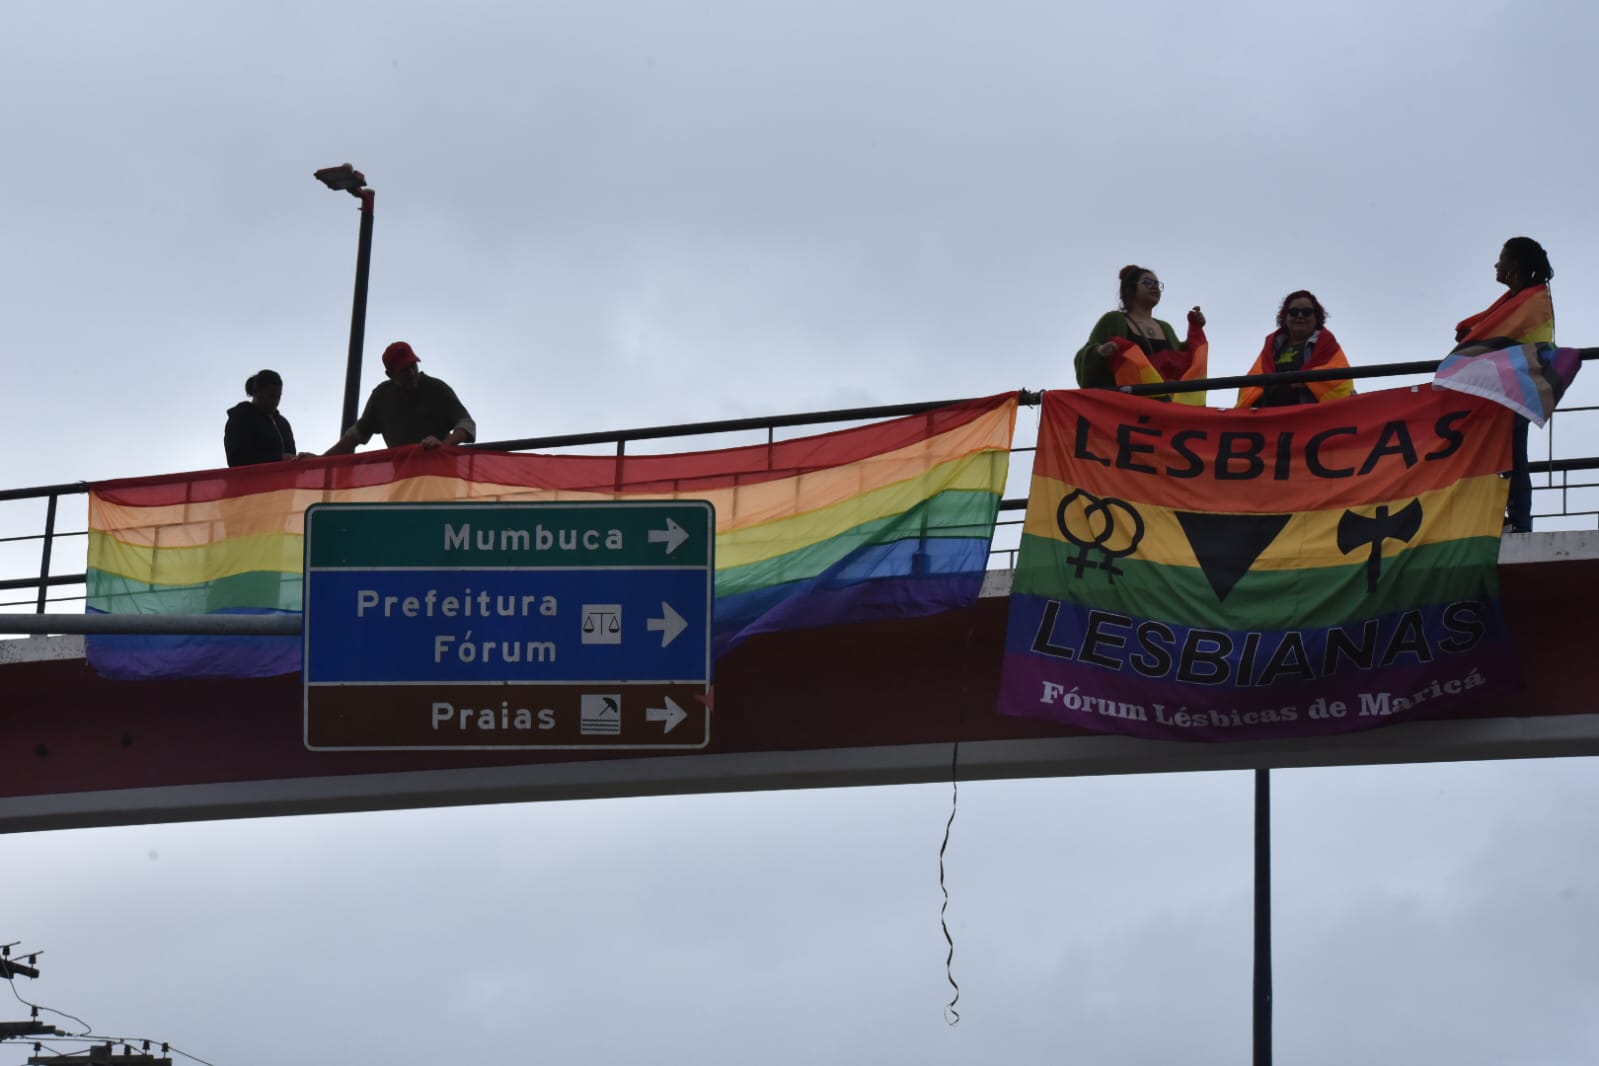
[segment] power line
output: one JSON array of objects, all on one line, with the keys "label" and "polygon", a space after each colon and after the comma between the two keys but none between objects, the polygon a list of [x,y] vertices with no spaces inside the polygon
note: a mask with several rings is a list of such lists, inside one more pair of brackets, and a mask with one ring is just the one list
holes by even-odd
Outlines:
[{"label": "power line", "polygon": [[[0,945],[0,972],[17,1000],[31,1009],[31,1018],[24,1021],[0,1021],[0,1043],[12,1038],[45,1037],[33,1041],[34,1055],[25,1060],[28,1066],[55,1066],[59,1064],[82,1064],[86,1066],[173,1066],[169,1053],[179,1055],[203,1066],[216,1066],[200,1057],[173,1047],[167,1042],[141,1037],[114,1037],[93,1033],[93,1027],[73,1014],[29,1001],[17,990],[15,978],[22,975],[36,980],[40,975],[36,963],[39,952],[28,953],[26,965],[11,959],[11,951],[19,942]],[[84,1028],[81,1034],[68,1033],[39,1021],[39,1011],[47,1011],[72,1020]],[[56,1052],[51,1045],[59,1041],[101,1041],[80,1052]],[[159,1044],[160,1056],[149,1053],[154,1044]],[[41,1056],[47,1048],[54,1053],[50,1056]],[[115,1049],[120,1046],[123,1054],[115,1055]]]},{"label": "power line", "polygon": [[[84,1027],[85,1033],[92,1032],[92,1027],[86,1021],[65,1011],[34,1003],[26,999],[17,991],[14,978],[8,978],[8,983],[15,998],[24,1005],[31,1009],[36,1020],[39,1011],[47,1011],[70,1019]],[[37,972],[30,976],[37,976]]]},{"label": "power line", "polygon": [[[21,942],[0,945],[0,976],[6,980],[17,1000],[31,1009],[30,1018],[23,1021],[0,1021],[0,1040],[32,1036],[63,1035],[63,1031],[39,1021],[40,1010],[49,1010],[67,1017],[73,1017],[33,1003],[22,996],[16,987],[15,980],[19,975],[35,980],[41,975],[37,965],[38,951],[26,953],[26,964],[12,958],[10,951]],[[73,1018],[88,1030],[89,1026],[80,1019]]]},{"label": "power line", "polygon": [[[116,1057],[117,1066],[135,1066],[142,1061],[172,1063],[167,1054],[178,1055],[205,1066],[216,1066],[206,1060],[164,1042],[138,1037],[117,1037],[100,1034],[81,1035],[64,1034],[33,1042],[36,1055],[42,1050],[55,1050],[54,1045],[68,1042],[95,1041],[104,1046],[122,1047],[129,1050],[127,1054]],[[56,1057],[42,1060],[49,1063],[74,1062],[88,1061],[69,1052],[56,1052]],[[131,1050],[137,1043],[145,1052],[158,1043],[162,1058],[149,1059]]]}]

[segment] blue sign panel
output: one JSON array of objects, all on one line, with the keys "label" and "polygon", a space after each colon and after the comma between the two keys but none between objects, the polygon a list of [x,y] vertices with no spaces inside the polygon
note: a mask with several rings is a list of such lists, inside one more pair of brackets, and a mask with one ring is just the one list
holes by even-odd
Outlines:
[{"label": "blue sign panel", "polygon": [[[710,615],[705,572],[674,570],[617,572],[539,571],[333,571],[319,574],[306,590],[305,614],[320,620],[316,655],[305,662],[309,682],[488,681],[566,682],[601,680],[704,680]],[[337,623],[320,631],[330,617]]]}]

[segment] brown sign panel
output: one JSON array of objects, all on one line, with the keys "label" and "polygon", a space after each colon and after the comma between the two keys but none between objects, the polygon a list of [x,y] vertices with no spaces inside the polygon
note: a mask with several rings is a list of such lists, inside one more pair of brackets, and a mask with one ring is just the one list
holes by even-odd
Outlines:
[{"label": "brown sign panel", "polygon": [[314,750],[354,750],[427,748],[463,750],[660,749],[701,749],[710,742],[706,686],[702,684],[617,684],[608,691],[596,691],[593,685],[477,685],[440,682],[413,685],[355,684],[311,687],[306,694],[306,746]]}]

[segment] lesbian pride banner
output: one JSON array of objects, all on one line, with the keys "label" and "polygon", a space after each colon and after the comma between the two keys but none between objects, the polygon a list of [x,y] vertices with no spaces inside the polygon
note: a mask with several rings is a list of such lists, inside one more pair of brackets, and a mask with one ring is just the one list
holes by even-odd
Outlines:
[{"label": "lesbian pride banner", "polygon": [[1518,685],[1500,608],[1496,565],[1507,487],[1499,473],[1510,466],[1512,413],[1488,400],[1429,387],[1382,391],[1329,404],[1247,411],[1196,409],[1097,389],[1046,393],[1029,505],[1011,600],[999,710],[1144,738],[1225,741],[1332,734],[1440,712]]}]

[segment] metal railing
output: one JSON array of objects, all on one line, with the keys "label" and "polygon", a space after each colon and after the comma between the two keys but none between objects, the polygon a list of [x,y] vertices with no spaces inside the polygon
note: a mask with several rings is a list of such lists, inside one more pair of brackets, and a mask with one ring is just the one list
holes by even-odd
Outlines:
[{"label": "metal railing", "polygon": [[[845,422],[861,422],[921,413],[958,401],[941,400],[792,414],[484,442],[465,447],[501,451],[544,451],[609,444],[618,458],[626,456],[629,443],[764,431],[768,445],[776,442],[779,429],[813,429]],[[86,571],[55,573],[57,541],[86,540],[88,529],[57,529],[62,500],[87,495],[90,482],[71,482],[0,491],[0,518],[6,503],[44,500],[45,512],[42,531],[0,537],[0,546],[38,543],[38,569],[22,576],[0,576],[0,614],[23,606],[43,615],[52,606],[82,601],[86,598]],[[1541,430],[1546,458],[1529,462],[1534,481],[1535,519],[1586,520],[1599,527],[1599,456],[1557,456],[1557,443],[1572,435],[1579,445],[1599,438],[1594,432],[1561,434],[1556,429],[1587,419],[1599,427],[1599,406],[1563,408]],[[1430,372],[1438,364],[1428,361],[1356,368],[1343,372],[1307,371],[1161,385],[1133,386],[1120,391],[1139,394],[1234,388],[1244,384],[1322,380],[1330,377],[1367,378]],[[989,568],[1013,569],[1027,502],[1025,492],[1035,445],[1025,439],[1012,445],[1011,484],[1022,484],[1023,493],[1002,499]],[[1031,407],[1040,403],[1041,393],[1023,390],[1020,402]],[[52,589],[84,589],[76,595],[52,596]],[[4,592],[27,591],[23,599],[4,599]],[[1026,455],[1025,465],[1014,461]],[[1019,423],[1018,438],[1025,436]]]},{"label": "metal railing", "polygon": [[76,482],[30,488],[0,491],[0,504],[12,501],[43,499],[47,502],[43,530],[39,533],[0,537],[0,544],[14,544],[38,541],[40,545],[40,563],[37,575],[15,578],[0,578],[0,592],[29,589],[37,594],[29,600],[0,602],[0,608],[22,606],[32,602],[36,613],[44,614],[49,603],[78,599],[83,597],[63,597],[52,600],[48,593],[51,588],[84,585],[86,574],[52,574],[52,557],[57,539],[87,538],[87,529],[63,532],[56,529],[59,504],[62,497],[87,494],[88,483]]}]

